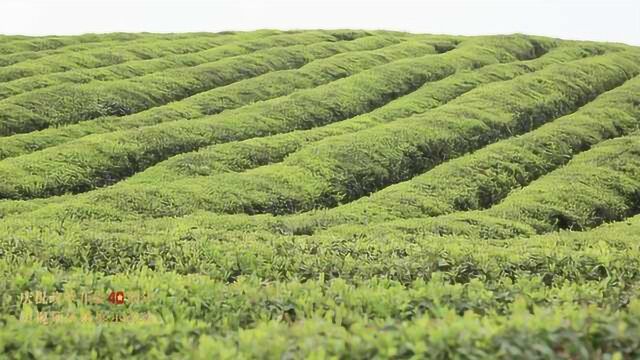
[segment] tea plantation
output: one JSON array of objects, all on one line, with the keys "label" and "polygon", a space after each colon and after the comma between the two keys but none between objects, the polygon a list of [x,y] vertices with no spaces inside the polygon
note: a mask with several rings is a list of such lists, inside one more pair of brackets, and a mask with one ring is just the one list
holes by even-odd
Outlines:
[{"label": "tea plantation", "polygon": [[406,359],[640,359],[640,48],[622,44],[574,41],[522,35],[468,37],[351,30],[262,31],[170,34],[113,34],[49,37],[0,36],[0,358],[17,359],[131,358]]}]

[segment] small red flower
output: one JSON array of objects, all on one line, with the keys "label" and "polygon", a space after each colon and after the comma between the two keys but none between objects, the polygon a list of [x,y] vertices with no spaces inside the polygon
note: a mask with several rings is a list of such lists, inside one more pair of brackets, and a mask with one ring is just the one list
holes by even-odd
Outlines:
[{"label": "small red flower", "polygon": [[123,291],[118,291],[116,292],[112,291],[108,297],[108,301],[112,304],[119,305],[124,304],[125,300],[125,295]]},{"label": "small red flower", "polygon": [[116,294],[116,304],[124,304],[125,300],[125,296],[123,291],[118,291]]}]

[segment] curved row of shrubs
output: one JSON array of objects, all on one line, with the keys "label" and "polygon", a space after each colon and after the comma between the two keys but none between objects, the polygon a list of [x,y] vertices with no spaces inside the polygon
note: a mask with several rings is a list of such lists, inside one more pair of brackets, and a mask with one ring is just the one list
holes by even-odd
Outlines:
[{"label": "curved row of shrubs", "polygon": [[[26,77],[0,84],[0,98],[6,98],[35,90],[62,84],[82,84],[97,80],[102,81],[110,81],[134,78],[159,72],[165,70],[191,67],[229,57],[247,54],[256,51],[278,46],[286,46],[291,44],[290,40],[293,34],[263,31],[236,35],[230,35],[181,40],[165,45],[153,42],[119,50],[116,56],[112,55],[113,49],[76,53],[81,67],[68,65],[74,58],[66,54],[58,55],[62,64],[58,65],[65,71]],[[9,71],[18,66],[31,71],[41,70],[45,71],[47,67],[57,67],[55,60],[48,57],[40,60],[44,65],[22,63],[5,70]],[[329,42],[338,38],[327,33],[321,33]],[[87,66],[92,62],[84,58],[95,59],[97,66]],[[365,33],[353,39],[362,39],[371,36]],[[404,37],[386,35],[401,41]]]},{"label": "curved row of shrubs", "polygon": [[[290,279],[340,278],[353,282],[380,276],[407,284],[421,278],[430,278],[434,272],[446,272],[452,281],[477,277],[493,281],[518,270],[537,277],[550,273],[559,280],[598,279],[598,264],[609,268],[608,275],[624,276],[621,281],[637,280],[640,275],[637,252],[640,215],[584,232],[562,232],[527,238],[473,241],[459,236],[437,236],[432,233],[406,232],[400,227],[363,227],[355,237],[353,233],[315,234],[311,236],[293,236],[247,230],[229,231],[220,227],[220,221],[207,214],[180,217],[116,222],[88,221],[84,223],[78,222],[24,218],[7,219],[0,222],[1,259],[8,267],[42,265],[49,269],[71,270],[78,269],[107,274],[131,273],[145,269],[183,274],[203,274],[217,281],[229,281],[238,276],[256,276],[269,281],[284,281]],[[4,277],[5,281],[19,282],[19,278]],[[237,215],[227,216],[231,222]]]},{"label": "curved row of shrubs", "polygon": [[[182,39],[162,39],[158,40],[152,38],[129,42],[112,44],[95,49],[80,51],[64,52],[35,59],[24,61],[0,68],[0,82],[4,86],[10,86],[16,80],[21,80],[37,83],[47,79],[37,75],[61,74],[78,69],[90,69],[99,68],[131,61],[158,58],[163,56],[202,51],[210,48],[234,41],[247,41],[253,39],[258,39],[269,34],[255,34],[251,34],[212,36],[208,37],[198,37]],[[25,91],[30,91],[29,87]]]},{"label": "curved row of shrubs", "polygon": [[575,155],[606,139],[627,135],[640,127],[640,109],[637,105],[640,100],[640,78],[636,77],[623,85],[600,96],[574,113],[560,118],[529,133],[492,144],[473,153],[448,161],[421,175],[378,191],[369,196],[335,208],[302,214],[287,220],[292,232],[312,232],[317,229],[340,224],[363,224],[402,218],[432,217],[459,211],[483,209],[494,205],[506,197],[512,190],[526,185],[543,175],[565,164]]},{"label": "curved row of shrubs", "polygon": [[[156,208],[185,212],[199,209],[222,213],[267,213],[280,214],[311,210],[318,207],[332,207],[342,202],[349,202],[392,183],[408,179],[444,161],[497,140],[528,131],[566,113],[573,111],[602,93],[624,83],[628,78],[640,72],[640,67],[625,54],[615,53],[553,66],[535,73],[474,89],[438,109],[360,131],[326,138],[291,154],[281,162],[238,173],[227,173],[213,176],[190,178],[169,183],[147,184],[98,192],[90,197],[89,202],[103,205],[116,204],[121,211],[149,212]],[[491,109],[486,108],[483,104],[491,104]]]},{"label": "curved row of shrubs", "polygon": [[[0,164],[0,173],[13,175],[1,178],[0,198],[18,198],[41,197],[64,193],[69,191],[78,192],[114,182],[146,168],[173,155],[214,144],[245,139],[324,125],[370,111],[396,98],[416,89],[426,82],[440,79],[456,72],[458,68],[476,64],[514,61],[519,58],[536,57],[534,43],[522,36],[483,39],[482,45],[462,44],[455,50],[439,55],[429,55],[413,59],[408,59],[377,67],[329,84],[297,92],[289,96],[271,100],[204,118],[189,120],[180,120],[134,130],[87,136],[78,140],[23,156],[3,160]],[[226,72],[235,73],[232,68],[225,66]]]},{"label": "curved row of shrubs", "polygon": [[352,41],[331,43],[331,50],[337,54],[326,57],[320,57],[298,69],[275,71],[202,92],[184,99],[122,117],[113,116],[84,121],[75,124],[5,137],[0,137],[0,159],[24,154],[60,144],[88,135],[129,129],[182,119],[191,119],[213,114],[255,102],[286,95],[299,89],[317,86],[327,82],[351,75],[374,66],[407,57],[424,55],[437,50],[425,40],[411,40],[398,43],[398,39],[385,36],[371,36]]},{"label": "curved row of shrubs", "polygon": [[[605,222],[618,221],[640,212],[640,133],[636,132],[634,134],[605,141],[578,155],[565,166],[546,175],[525,187],[510,194],[500,203],[486,210],[457,213],[428,219],[408,219],[382,223],[375,226],[397,228],[404,232],[432,233],[442,235],[462,235],[475,238],[505,238],[553,232],[561,229],[584,230],[592,228]],[[337,226],[337,232],[345,231]]]},{"label": "curved row of shrubs", "polygon": [[203,55],[214,53],[213,49],[222,46],[229,48],[231,43],[237,45],[267,38],[282,36],[268,32],[262,33],[237,35],[228,35],[167,40],[148,39],[143,42],[136,42],[69,53],[65,52],[19,63],[0,68],[0,100],[23,93],[51,86],[67,83],[85,83],[94,80],[104,81],[143,75],[173,67],[192,66],[205,59]]},{"label": "curved row of shrubs", "polygon": [[112,42],[125,42],[150,38],[173,38],[175,34],[170,35],[162,34],[114,33],[108,34],[89,34],[76,36],[42,37],[11,37],[3,36],[3,41],[0,45],[0,54],[5,55],[26,52],[45,52],[58,49],[63,51],[65,47],[71,47],[81,45],[86,45],[96,43],[102,43],[109,44]]},{"label": "curved row of shrubs", "polygon": [[210,146],[194,152],[177,155],[125,180],[122,184],[143,183],[166,182],[194,176],[212,175],[216,173],[232,171],[237,172],[280,161],[285,157],[306,145],[327,137],[350,133],[424,112],[442,105],[463,94],[477,87],[494,82],[508,80],[520,75],[539,70],[551,64],[562,63],[599,54],[604,50],[598,47],[567,47],[561,46],[536,59],[488,65],[469,71],[461,70],[441,80],[427,83],[418,89],[368,113],[322,127],[259,138]]},{"label": "curved row of shrubs", "polygon": [[[89,221],[79,222],[71,218],[43,219],[32,217],[17,217],[0,221],[0,258],[11,266],[41,264],[49,268],[71,269],[76,268],[110,274],[125,273],[146,268],[183,274],[200,273],[221,281],[242,275],[254,275],[268,280],[305,279],[316,278],[321,274],[327,278],[337,277],[354,280],[386,275],[390,279],[408,283],[420,278],[428,278],[433,271],[445,271],[460,277],[471,268],[475,270],[466,273],[493,280],[518,270],[542,276],[549,272],[560,279],[574,280],[588,275],[599,265],[621,267],[607,273],[638,278],[639,274],[638,257],[632,254],[637,248],[640,215],[588,231],[557,233],[526,239],[472,241],[468,238],[436,236],[433,232],[405,231],[410,226],[371,226],[359,228],[359,232],[349,231],[301,236],[279,235],[272,232],[257,231],[251,226],[260,222],[261,216],[226,216],[228,224],[237,221],[238,227],[234,231],[221,225],[221,220],[207,213],[177,218],[140,219],[118,222]],[[610,255],[612,260],[601,258]]]},{"label": "curved row of shrubs", "polygon": [[[619,296],[636,296],[639,292],[637,288],[626,289],[618,284],[603,284],[604,280],[624,282],[630,287],[638,285],[637,272],[630,267],[636,263],[626,254],[613,265],[605,266],[605,261],[613,261],[612,255],[621,255],[621,251],[615,251],[610,255],[596,259],[584,258],[583,254],[569,258],[577,262],[573,265],[564,265],[557,271],[528,273],[526,268],[513,270],[509,273],[489,278],[480,273],[484,268],[476,268],[465,275],[462,267],[441,258],[439,266],[426,277],[419,277],[407,283],[377,275],[364,279],[349,279],[335,276],[344,269],[338,267],[332,275],[304,273],[302,278],[291,277],[283,280],[272,280],[252,274],[215,280],[204,274],[179,274],[145,269],[122,274],[107,275],[73,269],[65,271],[38,266],[12,265],[15,276],[12,280],[6,273],[2,274],[5,300],[0,309],[4,315],[19,317],[30,307],[34,310],[63,312],[67,315],[89,311],[93,313],[117,309],[107,302],[109,289],[122,289],[127,295],[148,294],[142,299],[130,300],[125,309],[140,313],[151,312],[159,315],[166,311],[179,315],[182,320],[204,320],[217,330],[237,330],[239,326],[250,327],[266,317],[281,316],[285,305],[296,313],[297,320],[325,315],[331,311],[343,311],[343,320],[349,322],[365,317],[381,319],[407,320],[423,312],[438,317],[437,304],[444,306],[457,313],[471,311],[481,316],[488,316],[495,312],[506,314],[512,313],[513,304],[524,300],[529,307],[547,304],[550,298],[558,297],[554,305],[578,304],[600,306],[623,310],[627,305]],[[67,296],[54,303],[37,306],[21,303],[21,297],[25,292]],[[99,297],[102,303],[82,304],[82,299],[72,297],[83,292]],[[538,266],[551,266],[558,258],[538,262]],[[561,271],[577,272],[586,271],[582,276],[571,277]],[[8,270],[10,264],[2,262],[3,270]],[[483,266],[482,262],[466,266]],[[397,260],[398,256],[392,256],[389,260]],[[594,272],[593,268],[606,267]],[[25,277],[31,281],[25,284]],[[373,262],[369,258],[365,264]]]},{"label": "curved row of shrubs", "polygon": [[8,66],[25,61],[33,60],[64,53],[68,53],[98,49],[107,46],[121,45],[135,39],[133,38],[129,40],[116,40],[92,41],[65,46],[61,46],[46,50],[34,51],[21,51],[8,54],[0,54],[0,67]]},{"label": "curved row of shrubs", "polygon": [[[280,36],[276,41],[265,39],[261,50],[243,55],[227,57],[222,56],[219,60],[185,68],[170,69],[135,78],[103,82],[94,82],[80,85],[64,84],[30,92],[6,99],[0,101],[0,136],[20,133],[87,120],[108,115],[124,115],[137,112],[196,94],[200,92],[273,71],[300,67],[314,59],[315,54],[329,52],[325,47],[333,45],[317,43],[339,41],[334,36],[322,33],[303,33]],[[287,45],[272,47],[272,45],[284,43]],[[304,45],[318,44],[313,48]]]}]

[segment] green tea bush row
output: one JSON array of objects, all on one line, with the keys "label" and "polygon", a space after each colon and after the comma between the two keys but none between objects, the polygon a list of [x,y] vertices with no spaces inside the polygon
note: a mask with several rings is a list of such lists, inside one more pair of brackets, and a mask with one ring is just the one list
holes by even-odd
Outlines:
[{"label": "green tea bush row", "polygon": [[603,311],[595,307],[561,306],[549,308],[535,307],[532,311],[521,307],[510,316],[480,317],[472,314],[461,316],[451,315],[444,319],[421,316],[411,321],[361,321],[348,326],[337,325],[329,319],[315,318],[290,324],[281,320],[263,320],[254,327],[224,334],[212,332],[204,322],[166,320],[166,323],[82,324],[74,325],[74,336],[69,335],[69,324],[41,325],[10,320],[0,333],[1,348],[9,358],[45,357],[49,359],[65,359],[70,357],[119,358],[192,358],[196,359],[291,358],[407,359],[411,358],[442,359],[460,358],[469,359],[537,359],[546,358],[569,359],[595,358],[610,359],[633,359],[640,354],[637,333],[640,329],[637,300],[632,311],[624,312]]},{"label": "green tea bush row", "polygon": [[383,123],[389,122],[424,112],[442,105],[463,94],[479,86],[498,81],[504,81],[526,73],[536,71],[554,63],[561,63],[601,53],[601,49],[590,47],[559,47],[536,59],[502,64],[487,65],[471,71],[459,71],[441,80],[427,83],[418,89],[368,113],[322,127],[265,137],[216,145],[200,149],[196,152],[177,155],[127,179],[122,183],[153,183],[162,178],[162,182],[195,176],[211,175],[222,172],[238,172],[283,160],[286,156],[307,144],[324,138],[359,131]]},{"label": "green tea bush row", "polygon": [[[143,212],[158,206],[163,209],[168,207],[184,211],[196,209],[227,213],[266,213],[281,214],[310,210],[317,207],[332,207],[342,202],[350,201],[392,183],[409,178],[443,161],[496,140],[529,130],[560,115],[574,110],[599,94],[620,84],[640,71],[640,66],[617,54],[613,54],[562,64],[508,81],[477,88],[441,107],[432,111],[353,133],[326,138],[291,154],[281,162],[238,173],[228,173],[206,177],[191,178],[154,186],[147,184],[136,187],[98,193],[88,201],[93,204],[117,204],[123,210]],[[481,104],[491,104],[490,110]],[[518,89],[529,89],[526,93]]]},{"label": "green tea bush row", "polygon": [[91,43],[99,43],[103,42],[108,43],[116,41],[125,43],[129,41],[147,38],[164,38],[168,39],[173,38],[173,35],[151,34],[121,33],[113,33],[109,34],[89,34],[77,36],[39,37],[28,37],[8,39],[0,44],[0,54],[10,54],[20,52],[38,52],[62,48],[75,45],[85,45]]},{"label": "green tea bush row", "polygon": [[109,40],[111,41],[90,42],[74,45],[64,46],[56,49],[37,51],[24,51],[7,54],[0,54],[0,67],[8,66],[25,61],[33,60],[69,52],[87,51],[97,49],[104,47],[121,45],[128,42],[115,41]]},{"label": "green tea bush row", "polygon": [[[270,100],[205,118],[175,121],[134,130],[87,136],[78,140],[23,156],[2,160],[0,167],[0,174],[11,173],[11,178],[3,176],[0,191],[0,198],[21,198],[50,196],[70,191],[78,192],[117,181],[173,155],[214,144],[321,126],[370,111],[398,97],[415,90],[426,82],[441,79],[455,72],[459,67],[473,64],[514,61],[519,57],[536,57],[535,48],[532,42],[522,37],[493,38],[493,44],[485,40],[482,46],[470,44],[440,55],[429,55],[414,59],[408,59],[377,67],[329,84],[297,92],[289,96]],[[220,62],[227,73],[236,74],[235,70],[226,62]],[[283,56],[274,56],[280,63]],[[246,69],[248,65],[243,61],[242,67]]]},{"label": "green tea bush row", "polygon": [[408,232],[416,231],[443,234],[455,234],[483,238],[510,237],[552,232],[561,229],[582,230],[591,228],[605,222],[621,220],[640,211],[640,134],[636,134],[605,141],[571,160],[566,166],[554,171],[523,188],[510,194],[500,203],[486,210],[457,213],[424,220],[403,220],[379,226],[398,226]]},{"label": "green tea bush row", "polygon": [[[140,76],[171,68],[199,65],[215,55],[227,50],[226,56],[234,54],[230,50],[233,46],[246,45],[245,53],[252,49],[261,49],[252,47],[253,43],[266,39],[290,36],[291,35],[272,35],[268,33],[229,35],[214,37],[201,37],[172,40],[152,40],[124,45],[74,52],[70,54],[65,52],[0,68],[0,100],[23,93],[51,86],[67,83],[86,83],[94,80],[107,81]],[[213,50],[220,47],[224,49]]]},{"label": "green tea bush row", "polygon": [[[100,273],[115,274],[147,269],[176,272],[180,274],[203,274],[220,281],[232,282],[237,276],[252,275],[271,281],[302,280],[339,278],[356,282],[374,277],[384,277],[407,284],[419,279],[428,279],[433,272],[445,272],[452,282],[466,282],[474,278],[493,282],[505,276],[515,279],[525,274],[547,277],[548,281],[600,280],[609,277],[622,284],[640,277],[639,217],[584,232],[568,232],[525,239],[479,241],[453,237],[438,237],[431,233],[406,230],[399,226],[392,227],[372,226],[356,231],[308,236],[288,236],[254,230],[260,218],[236,215],[221,219],[205,214],[180,218],[168,218],[122,222],[75,222],[70,219],[39,221],[35,218],[26,217],[2,221],[1,258],[10,267],[38,263],[50,269],[58,268],[64,270],[77,268]],[[237,230],[224,229],[223,222],[236,223]]]},{"label": "green tea bush row", "polygon": [[[296,314],[297,320],[316,317],[325,317],[328,313],[341,311],[343,324],[348,324],[365,318],[407,320],[426,313],[436,317],[453,309],[461,316],[467,310],[480,315],[509,314],[511,305],[521,297],[529,306],[555,306],[569,304],[593,305],[605,308],[624,309],[632,298],[639,294],[638,281],[627,279],[624,284],[603,275],[590,280],[578,279],[570,281],[558,278],[550,280],[551,275],[530,275],[524,272],[513,272],[514,280],[507,276],[489,281],[475,278],[459,282],[452,281],[446,272],[433,272],[428,279],[417,279],[407,284],[381,277],[352,282],[339,278],[325,279],[321,276],[317,279],[277,281],[267,281],[255,276],[239,276],[230,282],[213,280],[206,276],[193,274],[181,275],[175,273],[144,270],[127,274],[105,275],[93,272],[48,270],[37,266],[22,266],[11,270],[11,275],[4,273],[1,281],[5,290],[1,310],[3,314],[19,317],[28,305],[34,310],[73,312],[78,307],[95,312],[114,308],[107,300],[110,289],[120,289],[131,296],[124,309],[141,313],[150,312],[158,314],[167,311],[177,314],[183,319],[200,320],[231,330],[251,326],[261,319],[273,319],[283,315],[283,305],[289,305]],[[39,292],[55,298],[44,302],[32,298]],[[94,301],[83,303],[83,292]],[[441,306],[447,309],[436,309]]]},{"label": "green tea bush row", "polygon": [[[92,52],[94,57],[104,62],[101,67],[70,69],[66,71],[26,77],[0,84],[0,98],[6,98],[30,91],[61,84],[84,84],[95,80],[108,81],[127,79],[155,73],[163,70],[190,67],[218,60],[225,57],[237,56],[272,47],[289,45],[292,34],[269,35],[269,32],[252,33],[247,34],[223,36],[213,38],[191,39],[182,40],[183,45],[175,44],[162,46],[154,43],[132,47],[130,59],[121,58],[129,53],[124,51],[118,53],[118,57],[105,55],[96,50]],[[49,67],[55,66],[53,59],[45,58],[40,60]],[[66,62],[70,61],[68,54],[60,54],[60,60]],[[30,64],[17,64],[28,69],[33,68]],[[78,53],[77,57],[86,57],[92,54]],[[387,36],[387,37],[402,40],[400,37]],[[107,67],[106,62],[115,62]],[[114,50],[109,49],[108,55]],[[368,37],[363,35],[360,39]],[[326,34],[328,39],[333,39]]]},{"label": "green tea bush row", "polygon": [[23,94],[0,101],[0,134],[6,135],[31,131],[52,126],[78,122],[106,115],[126,115],[190,96],[200,92],[273,71],[300,67],[314,59],[315,54],[328,52],[324,43],[311,48],[304,46],[329,40],[338,41],[335,37],[325,34],[289,34],[287,39],[272,40],[271,46],[287,41],[288,46],[269,47],[269,41],[263,44],[266,49],[243,55],[226,58],[192,67],[165,70],[140,77],[130,79],[102,82],[94,82],[80,85],[64,84]]},{"label": "green tea bush row", "polygon": [[581,230],[591,228],[605,222],[620,220],[640,210],[640,132],[604,142],[574,159],[565,167],[553,172],[519,191],[514,192],[498,205],[488,210],[490,214],[506,214],[505,218],[516,220],[530,225],[539,233],[566,229]]},{"label": "green tea bush row", "polygon": [[575,155],[606,139],[629,134],[640,127],[640,78],[636,77],[623,85],[604,94],[574,113],[560,118],[529,133],[495,143],[473,153],[444,163],[421,175],[404,182],[390,186],[369,196],[336,208],[303,214],[290,218],[291,231],[309,233],[316,229],[338,224],[357,223],[364,224],[401,218],[433,217],[458,211],[475,210],[490,207],[508,195],[510,191],[526,185],[541,176],[565,164]]},{"label": "green tea bush row", "polygon": [[[426,315],[436,319],[472,314],[488,318],[497,315],[511,315],[520,308],[578,306],[595,306],[605,309],[625,311],[639,291],[637,283],[627,283],[628,290],[610,281],[562,282],[550,285],[544,276],[524,276],[516,280],[506,277],[493,282],[484,282],[477,278],[464,283],[451,283],[444,273],[436,272],[427,280],[420,279],[408,284],[382,278],[374,278],[351,284],[342,279],[292,280],[285,282],[265,281],[253,276],[236,278],[232,283],[213,281],[205,276],[143,271],[131,274],[108,276],[94,273],[49,271],[33,266],[13,269],[13,277],[1,280],[6,289],[3,299],[2,313],[23,320],[30,320],[34,313],[62,313],[69,317],[75,315],[80,318],[83,313],[118,312],[151,313],[160,319],[169,315],[176,321],[200,321],[208,323],[213,331],[233,331],[243,328],[249,328],[264,320],[282,320],[290,323],[316,318],[326,318],[339,325],[350,326],[365,319],[402,321],[411,320]],[[108,295],[111,289],[120,289],[130,296],[129,301],[118,309],[108,302]],[[47,299],[34,299],[38,293],[47,294]]]},{"label": "green tea bush row", "polygon": [[370,36],[347,42],[339,42],[327,44],[338,54],[323,58],[319,54],[318,59],[307,64],[298,69],[276,71],[203,92],[162,106],[154,107],[138,113],[120,117],[115,116],[86,121],[62,127],[44,129],[40,131],[0,138],[0,159],[27,153],[66,142],[87,135],[129,129],[182,119],[190,119],[215,114],[227,109],[237,108],[250,103],[286,95],[298,89],[314,87],[333,80],[348,76],[369,68],[406,57],[423,55],[436,50],[424,40],[412,40],[399,43],[396,38],[384,36]]},{"label": "green tea bush row", "polygon": [[[165,40],[147,39],[125,43],[84,51],[66,52],[26,61],[0,68],[0,82],[4,82],[4,86],[11,85],[12,81],[45,74],[62,73],[72,70],[98,68],[123,63],[129,61],[157,58],[168,55],[183,54],[200,51],[234,41],[245,41],[260,37],[259,33],[251,36],[241,35],[225,35],[218,37],[199,37],[183,39],[169,39]],[[33,78],[32,81],[38,82],[39,78]]]}]

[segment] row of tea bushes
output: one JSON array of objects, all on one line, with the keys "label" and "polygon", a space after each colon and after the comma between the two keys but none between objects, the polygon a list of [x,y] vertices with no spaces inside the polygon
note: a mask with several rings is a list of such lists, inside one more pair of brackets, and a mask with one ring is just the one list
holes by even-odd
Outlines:
[{"label": "row of tea bushes", "polygon": [[433,272],[445,271],[451,281],[464,282],[472,278],[497,279],[503,276],[517,277],[516,273],[551,277],[560,281],[595,280],[614,275],[620,283],[638,278],[639,272],[638,242],[639,216],[589,231],[556,233],[528,239],[490,240],[435,236],[432,232],[406,231],[410,224],[405,222],[404,226],[365,226],[358,232],[348,231],[302,236],[288,236],[258,231],[250,227],[261,220],[253,216],[247,225],[239,215],[227,216],[226,223],[236,222],[236,231],[225,229],[220,218],[202,214],[179,218],[169,218],[115,222],[58,220],[38,221],[27,217],[2,220],[1,227],[2,261],[7,262],[7,270],[19,265],[40,264],[49,269],[58,268],[64,270],[77,268],[101,273],[114,274],[138,271],[146,268],[183,274],[202,274],[219,281],[231,281],[241,275],[254,275],[267,280],[282,281],[293,278],[304,280],[316,279],[321,275],[327,278],[339,278],[354,281],[380,276],[406,283],[422,278],[429,278]]},{"label": "row of tea bushes", "polygon": [[35,59],[21,62],[0,68],[0,81],[3,86],[9,85],[15,80],[22,79],[36,83],[45,78],[35,76],[50,74],[59,74],[78,69],[91,69],[124,63],[131,61],[158,58],[169,55],[193,53],[234,41],[244,41],[260,38],[261,34],[242,34],[240,35],[224,35],[219,37],[198,37],[183,39],[176,39],[158,40],[152,38],[115,45],[101,47],[94,49],[83,51],[64,52]]},{"label": "row of tea bushes", "polygon": [[529,133],[495,143],[468,155],[448,161],[423,174],[406,181],[388,187],[369,196],[335,208],[307,213],[289,218],[288,223],[293,233],[300,232],[309,233],[317,229],[339,224],[356,223],[364,224],[401,218],[433,217],[458,211],[477,210],[492,206],[504,198],[512,191],[565,164],[575,155],[606,139],[627,135],[640,127],[640,109],[637,105],[640,100],[640,78],[636,77],[623,85],[603,94],[576,112],[560,118]]},{"label": "row of tea bushes", "polygon": [[[251,33],[246,34],[223,36],[212,38],[206,38],[196,41],[192,39],[181,40],[186,44],[181,46],[177,44],[171,47],[152,44],[148,50],[142,45],[131,50],[140,60],[115,58],[109,60],[116,64],[101,67],[71,69],[61,72],[27,77],[4,83],[0,83],[0,98],[6,98],[35,90],[62,84],[82,84],[97,80],[102,81],[112,81],[133,78],[154,73],[165,70],[196,66],[202,64],[219,60],[223,58],[248,54],[255,51],[278,46],[285,46],[290,44],[291,34],[270,35],[271,32]],[[54,66],[51,59],[45,58],[41,61],[49,66]],[[384,35],[379,35],[401,41],[404,37]],[[60,54],[61,61],[70,61],[68,55]],[[374,36],[362,36],[353,40],[364,39]],[[326,36],[327,40],[331,41],[336,38]],[[77,56],[88,56],[84,52]],[[126,52],[118,54],[124,56]],[[107,54],[111,54],[111,48]]]},{"label": "row of tea bushes", "polygon": [[[101,46],[107,45],[108,46],[116,42],[125,43],[136,40],[143,40],[151,38],[156,39],[169,39],[176,38],[175,34],[170,35],[162,34],[112,33],[107,34],[89,34],[77,36],[39,37],[14,36],[10,37],[3,35],[0,45],[0,54],[5,55],[27,52],[43,52],[47,55],[51,50],[73,51],[76,46],[83,46],[97,44]],[[190,37],[196,35],[196,33],[189,34],[177,35],[177,37],[186,36]]]},{"label": "row of tea bushes", "polygon": [[605,141],[578,155],[565,166],[556,170],[507,196],[502,202],[486,210],[463,212],[423,220],[411,219],[379,224],[383,227],[399,227],[405,232],[412,232],[463,235],[478,238],[502,238],[518,236],[529,236],[536,233],[549,233],[560,229],[583,230],[592,228],[605,222],[621,220],[640,211],[640,134],[636,132],[630,135]]},{"label": "row of tea bushes", "polygon": [[[310,210],[317,207],[332,207],[342,202],[350,201],[395,182],[409,178],[443,161],[496,140],[530,130],[558,116],[572,111],[602,93],[621,84],[640,71],[640,67],[620,54],[611,54],[577,61],[555,66],[511,80],[475,89],[439,108],[425,113],[353,133],[330,137],[305,147],[290,155],[281,162],[238,173],[228,173],[205,177],[190,178],[169,183],[149,184],[98,192],[87,200],[91,204],[112,205],[122,212],[153,212],[156,207],[161,210],[155,216],[165,216],[168,208],[185,213],[199,209],[223,213],[265,213],[282,214]],[[477,104],[491,104],[491,110]],[[527,92],[517,90],[527,88]]]},{"label": "row of tea bushes", "polygon": [[260,41],[262,50],[254,51],[240,50],[241,56],[232,50],[232,56],[228,57],[224,53],[215,56],[218,60],[184,68],[169,69],[130,79],[82,84],[63,84],[22,94],[0,101],[0,136],[20,133],[87,120],[108,115],[126,115],[187,97],[200,92],[273,71],[300,67],[312,60],[317,52],[334,54],[320,44],[313,49],[305,46],[329,41],[333,42],[338,41],[336,37],[322,33],[285,34],[274,39],[266,38]]},{"label": "row of tea bushes", "polygon": [[70,191],[78,192],[119,180],[176,154],[197,149],[209,145],[321,126],[370,111],[398,97],[415,90],[426,82],[440,79],[455,73],[458,68],[473,63],[489,63],[514,61],[519,57],[535,56],[533,42],[519,36],[513,37],[494,38],[493,44],[460,46],[456,49],[440,55],[429,55],[413,59],[407,59],[380,66],[316,88],[299,91],[289,96],[274,99],[220,114],[193,120],[180,120],[133,130],[94,135],[27,155],[3,160],[0,164],[0,174],[9,171],[14,175],[0,183],[0,198],[22,198],[50,196]]},{"label": "row of tea bushes", "polygon": [[0,85],[0,100],[23,93],[51,86],[67,83],[85,83],[94,80],[104,81],[137,76],[173,67],[197,65],[209,57],[205,55],[220,53],[219,47],[229,50],[235,46],[239,48],[239,44],[247,43],[247,49],[251,48],[251,42],[258,42],[262,39],[283,37],[288,35],[273,35],[270,31],[265,33],[203,37],[169,40],[148,40],[134,43],[74,52],[70,54],[64,52],[0,68],[0,76],[5,79]]},{"label": "row of tea bushes", "polygon": [[219,113],[225,110],[239,107],[255,102],[286,95],[296,90],[317,86],[386,63],[408,57],[425,55],[436,50],[425,41],[408,41],[399,43],[395,38],[383,36],[371,36],[348,42],[338,42],[326,44],[327,49],[326,58],[321,57],[297,69],[275,71],[196,94],[187,98],[126,116],[118,117],[114,116],[85,121],[71,125],[0,138],[0,159],[16,156],[64,143],[88,135],[130,129],[183,119],[191,119]]}]

